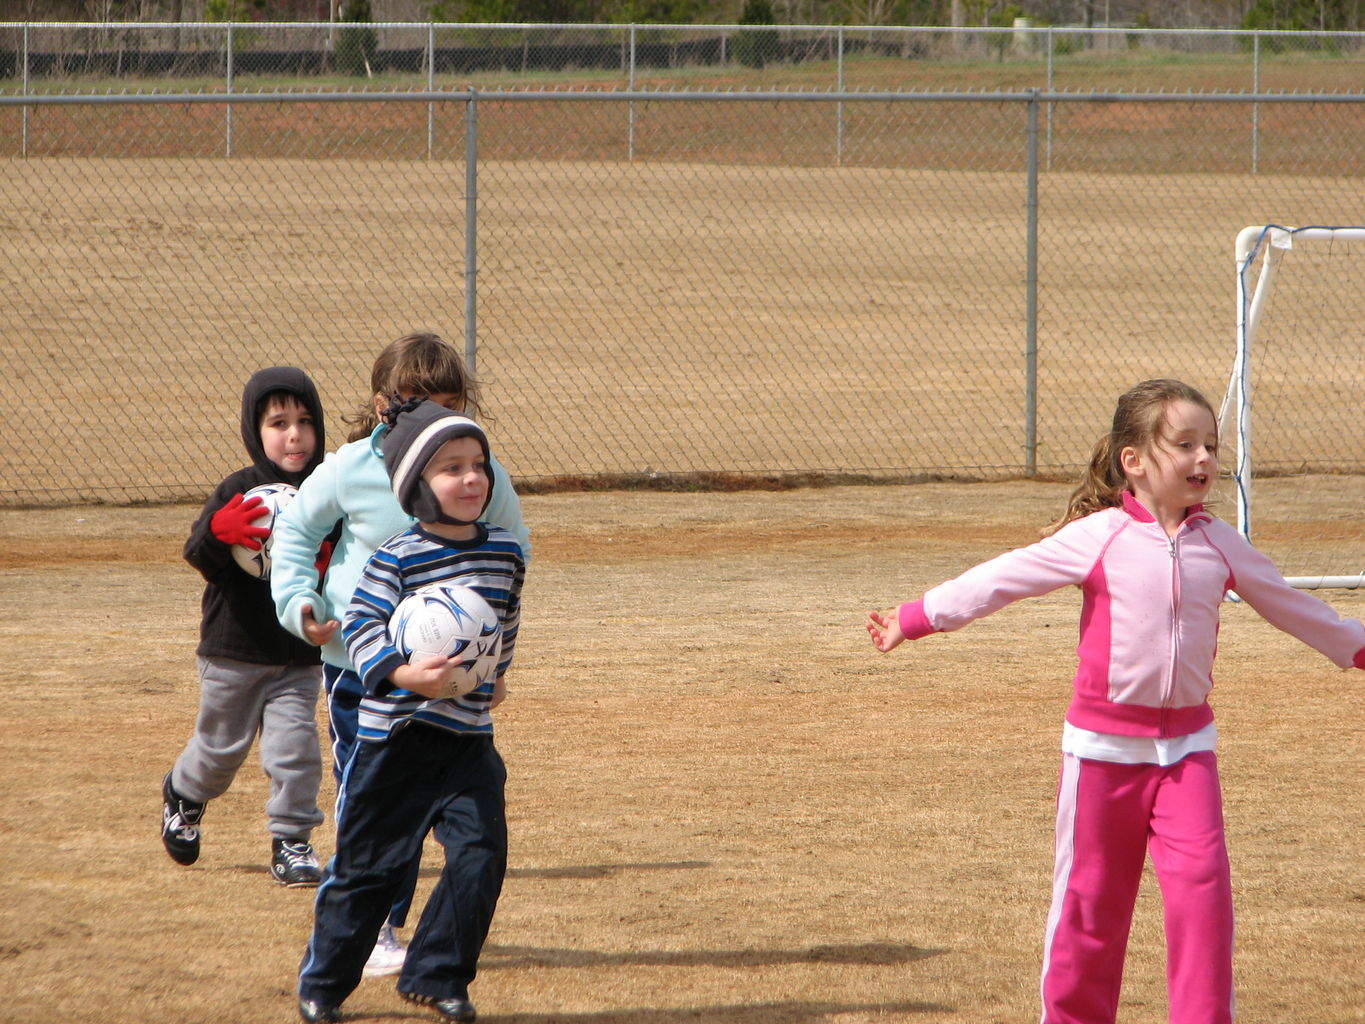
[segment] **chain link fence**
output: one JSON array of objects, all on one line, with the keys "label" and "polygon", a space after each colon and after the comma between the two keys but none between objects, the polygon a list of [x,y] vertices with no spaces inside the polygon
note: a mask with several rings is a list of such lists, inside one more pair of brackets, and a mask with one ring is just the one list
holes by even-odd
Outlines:
[{"label": "chain link fence", "polygon": [[1176,89],[1193,73],[1203,89],[1242,92],[1351,89],[1360,85],[1365,33],[1065,26],[1036,27],[1019,18],[1012,27],[970,28],[808,26],[369,23],[0,23],[0,77],[32,92],[64,92],[83,85],[171,91],[280,89],[504,86],[513,78],[522,86],[543,82],[557,88],[793,87],[826,91],[943,88],[945,71],[962,88],[1034,88],[1051,91],[1154,91]]},{"label": "chain link fence", "polygon": [[[287,362],[312,373],[326,402],[329,448],[346,439],[344,416],[363,404],[372,357],[400,333],[429,328],[466,345],[482,381],[493,445],[521,487],[766,485],[773,481],[1075,476],[1120,391],[1144,376],[1178,375],[1220,399],[1232,365],[1236,310],[1234,238],[1245,225],[1365,222],[1365,99],[1353,78],[1333,93],[1197,93],[917,92],[532,88],[350,92],[0,92],[0,151],[6,182],[0,237],[5,400],[16,413],[0,447],[0,505],[197,500],[244,459],[236,423],[240,388],[253,368]],[[1258,472],[1365,472],[1360,430],[1347,401],[1311,403],[1280,467],[1258,460]],[[1365,381],[1360,355],[1336,358],[1326,392],[1353,396]]]}]

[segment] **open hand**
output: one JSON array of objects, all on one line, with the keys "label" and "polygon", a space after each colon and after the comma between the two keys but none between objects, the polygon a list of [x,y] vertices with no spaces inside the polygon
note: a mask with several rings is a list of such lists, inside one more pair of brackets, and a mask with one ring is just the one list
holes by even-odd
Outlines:
[{"label": "open hand", "polygon": [[901,629],[897,611],[887,615],[874,610],[869,612],[866,626],[874,647],[884,653],[893,649],[906,639]]},{"label": "open hand", "polygon": [[251,525],[257,520],[269,514],[270,510],[264,504],[260,495],[254,495],[248,499],[239,492],[213,515],[210,521],[210,528],[215,537],[225,545],[240,545],[252,551],[259,551],[263,540],[270,536],[270,530],[263,526]]}]

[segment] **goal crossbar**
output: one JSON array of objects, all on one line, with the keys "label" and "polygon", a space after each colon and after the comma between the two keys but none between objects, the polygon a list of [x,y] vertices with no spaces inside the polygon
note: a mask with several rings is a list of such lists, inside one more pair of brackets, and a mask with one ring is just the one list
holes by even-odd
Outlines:
[{"label": "goal crossbar", "polygon": [[[1271,292],[1281,255],[1293,248],[1296,240],[1306,242],[1365,242],[1365,226],[1319,226],[1291,227],[1269,224],[1244,227],[1236,237],[1237,297],[1237,341],[1233,370],[1220,412],[1220,431],[1224,432],[1230,415],[1235,418],[1237,450],[1233,474],[1235,484],[1239,531],[1250,540],[1252,524],[1252,422],[1253,384],[1251,372],[1251,357],[1264,306]],[[1301,589],[1335,588],[1354,589],[1365,587],[1365,570],[1353,575],[1288,576],[1289,583]],[[1251,286],[1252,269],[1259,254],[1261,258],[1259,275]]]}]

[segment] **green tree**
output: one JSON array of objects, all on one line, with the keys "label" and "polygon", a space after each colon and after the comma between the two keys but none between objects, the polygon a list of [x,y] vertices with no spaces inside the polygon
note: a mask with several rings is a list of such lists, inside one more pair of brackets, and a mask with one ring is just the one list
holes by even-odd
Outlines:
[{"label": "green tree", "polygon": [[933,26],[949,24],[949,4],[944,0],[895,0],[890,13],[888,24],[904,26]]},{"label": "green tree", "polygon": [[649,24],[684,25],[698,21],[702,10],[700,0],[617,0],[611,7],[610,19],[616,24]]},{"label": "green tree", "polygon": [[[761,31],[738,32],[733,47],[735,59],[745,66],[761,68],[774,59],[776,52],[776,34],[772,31]],[[772,0],[745,0],[739,21],[740,25],[776,25]]]},{"label": "green tree", "polygon": [[1283,31],[1358,31],[1361,26],[1361,6],[1358,0],[1254,0],[1243,19],[1242,28]]},{"label": "green tree", "polygon": [[514,20],[515,6],[514,0],[431,0],[426,5],[425,13],[430,21],[437,22],[467,22],[471,23],[492,22],[506,22]]},{"label": "green tree", "polygon": [[[1010,3],[998,9],[990,12],[986,15],[986,24],[993,28],[1008,28],[1013,26],[1015,19],[1024,16],[1023,10],[1018,4]],[[996,53],[997,59],[1002,60],[1011,43],[1010,35],[1003,33],[996,33],[990,37],[988,45]]]},{"label": "green tree", "polygon": [[244,22],[253,20],[255,15],[262,13],[266,7],[266,0],[204,0],[204,20],[208,22]]},{"label": "green tree", "polygon": [[377,33],[370,25],[372,21],[370,0],[345,0],[340,20],[343,24],[338,36],[335,57],[338,71],[355,76],[367,76],[371,74],[377,47]]}]

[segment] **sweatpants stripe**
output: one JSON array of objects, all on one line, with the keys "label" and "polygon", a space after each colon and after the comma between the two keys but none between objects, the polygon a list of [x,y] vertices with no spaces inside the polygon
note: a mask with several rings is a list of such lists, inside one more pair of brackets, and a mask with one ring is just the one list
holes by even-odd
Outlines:
[{"label": "sweatpants stripe", "polygon": [[[1080,759],[1064,754],[1058,788],[1054,870],[1051,904],[1045,930],[1042,969],[1039,984],[1040,999],[1043,994],[1043,987],[1048,974],[1055,933],[1060,918],[1074,860],[1074,836],[1080,769]],[[1045,1004],[1039,1020],[1045,1024]]]}]

